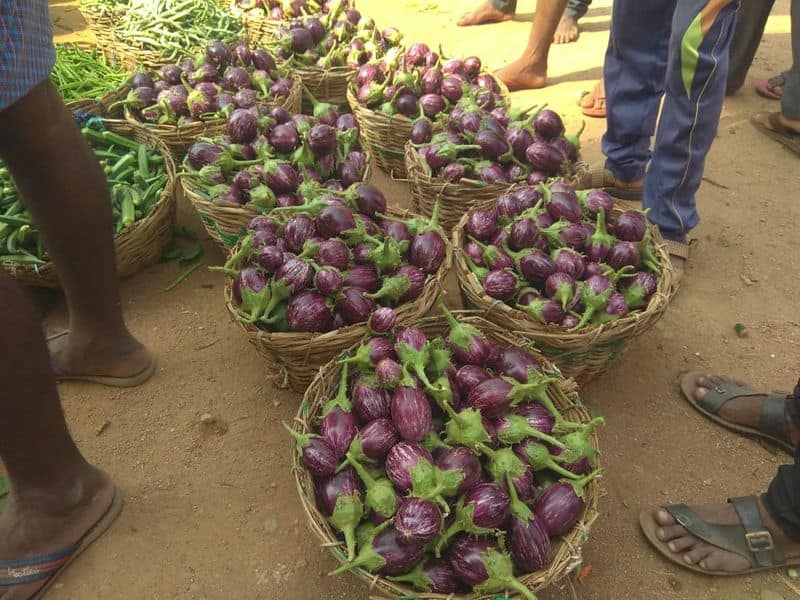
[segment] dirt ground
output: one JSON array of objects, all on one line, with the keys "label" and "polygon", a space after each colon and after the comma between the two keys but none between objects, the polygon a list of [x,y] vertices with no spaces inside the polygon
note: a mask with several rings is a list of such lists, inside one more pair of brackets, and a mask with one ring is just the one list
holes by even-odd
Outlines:
[{"label": "dirt ground", "polygon": [[[294,416],[300,397],[272,387],[258,355],[228,318],[222,299],[223,277],[201,269],[171,293],[162,290],[179,272],[174,264],[159,265],[123,282],[122,288],[128,324],[159,358],[158,374],[138,390],[116,390],[77,383],[60,386],[71,430],[89,458],[110,472],[124,493],[126,508],[113,529],[78,560],[54,587],[52,600],[109,598],[196,599],[369,599],[369,591],[352,576],[326,577],[335,564],[308,530],[290,474],[290,443],[279,424]],[[800,247],[795,228],[800,219],[797,158],[754,130],[747,119],[753,112],[777,106],[756,96],[751,83],[786,67],[790,59],[788,0],[778,1],[745,89],[727,101],[698,199],[703,219],[684,286],[661,323],[637,341],[606,375],[582,390],[585,401],[609,423],[600,433],[605,468],[599,518],[583,555],[592,572],[582,583],[541,593],[542,598],[705,600],[793,598],[800,595],[800,585],[781,573],[729,579],[700,577],[672,567],[651,551],[638,533],[637,516],[640,508],[668,502],[715,502],[763,490],[786,457],[712,426],[681,400],[675,383],[679,373],[693,366],[735,373],[766,389],[791,388],[797,375],[800,317],[797,301]],[[522,0],[517,21],[467,30],[456,29],[453,21],[467,3],[423,0],[362,0],[363,10],[381,23],[399,26],[409,39],[441,44],[450,55],[478,54],[493,68],[515,57],[527,34],[535,2]],[[580,124],[575,98],[600,75],[610,17],[610,0],[593,2],[578,43],[552,49],[550,88],[513,95],[515,104],[547,103],[565,114],[570,128]],[[59,39],[86,35],[82,21],[71,3],[51,2]],[[597,160],[604,121],[590,120],[584,138],[584,157]],[[376,173],[376,182],[395,203],[408,202],[407,186]],[[51,329],[64,324],[63,304],[59,299],[45,323]],[[184,201],[179,220],[201,233],[203,229]],[[207,241],[205,262],[219,265],[221,254]],[[742,339],[733,332],[735,323],[745,324],[749,333]],[[218,419],[212,426],[199,422],[205,412]]]}]

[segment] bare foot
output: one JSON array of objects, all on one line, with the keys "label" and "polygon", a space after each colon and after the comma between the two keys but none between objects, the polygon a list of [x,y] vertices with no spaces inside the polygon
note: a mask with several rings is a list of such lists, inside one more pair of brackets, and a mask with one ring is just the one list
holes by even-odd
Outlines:
[{"label": "bare foot", "polygon": [[[12,488],[5,513],[0,519],[0,561],[31,558],[63,550],[82,538],[105,514],[111,504],[115,489],[113,484],[106,474],[88,465],[85,471],[58,496],[18,497]],[[0,586],[0,598],[12,600],[30,598],[47,583],[47,579],[16,586]]]},{"label": "bare foot", "polygon": [[464,14],[457,22],[457,26],[470,26],[507,21],[513,19],[513,14],[503,12],[495,8],[488,2],[482,2],[476,9],[469,13]]},{"label": "bare foot", "polygon": [[509,91],[515,91],[529,89],[537,89],[545,87],[547,82],[546,72],[548,67],[532,63],[530,59],[523,57],[511,63],[496,71],[494,75],[498,78],[508,87]]},{"label": "bare foot", "polygon": [[[669,550],[676,554],[681,554],[684,562],[688,565],[695,565],[705,570],[732,573],[746,571],[754,566],[749,559],[741,555],[727,551],[698,539],[677,523],[672,515],[665,510],[659,509],[653,513],[653,519],[660,528],[655,532],[658,539],[667,543]],[[771,532],[776,549],[788,560],[800,556],[800,545],[786,536],[764,507],[760,500],[758,500],[761,516],[765,525]],[[741,522],[732,504],[728,504],[691,507],[701,519],[713,524],[728,525],[735,525]]]},{"label": "bare foot", "polygon": [[48,348],[54,364],[67,375],[86,375],[116,377],[127,377],[141,373],[151,364],[153,358],[145,347],[129,334],[116,338],[93,339],[69,330],[48,340]]},{"label": "bare foot", "polygon": [[606,102],[604,84],[604,80],[600,79],[595,84],[590,92],[584,92],[580,99],[579,104],[583,110],[583,114],[590,116],[605,116],[606,112]]},{"label": "bare foot", "polygon": [[[755,396],[736,397],[725,402],[715,415],[734,424],[759,429],[761,411],[766,400],[766,395]],[[697,386],[693,393],[693,397],[697,401],[701,400],[708,392],[716,387],[732,383],[743,385],[743,383],[726,376],[709,374],[705,377],[697,378]],[[785,419],[786,425],[786,440],[792,445],[797,445],[800,440],[800,431],[795,425],[789,413],[787,401],[787,406]]]},{"label": "bare foot", "polygon": [[579,37],[578,21],[573,17],[563,15],[560,20],[553,38],[553,43],[558,44],[563,44],[575,42]]}]

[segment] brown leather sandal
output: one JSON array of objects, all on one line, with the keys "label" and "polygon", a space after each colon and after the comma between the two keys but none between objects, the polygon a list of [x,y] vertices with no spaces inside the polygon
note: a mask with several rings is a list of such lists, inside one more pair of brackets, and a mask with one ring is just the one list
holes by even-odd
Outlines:
[{"label": "brown leather sandal", "polygon": [[583,174],[578,183],[578,189],[601,189],[605,191],[615,198],[631,201],[641,201],[643,186],[631,187],[626,185],[626,183],[619,179],[609,170],[605,167],[604,163],[599,163],[589,167],[589,169]]},{"label": "brown leather sandal", "polygon": [[706,575],[723,576],[739,576],[756,572],[800,565],[800,559],[787,560],[775,546],[772,534],[763,522],[756,497],[751,496],[729,499],[740,519],[740,525],[723,525],[709,523],[699,517],[693,509],[683,504],[664,506],[663,509],[670,513],[683,528],[697,538],[707,543],[732,553],[738,554],[749,560],[752,566],[749,570],[734,572],[705,570],[698,565],[687,564],[683,559],[683,552],[674,552],[669,549],[668,543],[659,539],[656,534],[660,526],[656,523],[653,510],[640,512],[640,527],[645,537],[658,552],[671,562],[686,569]]},{"label": "brown leather sandal", "polygon": [[[681,379],[681,390],[687,401],[699,412],[722,427],[746,436],[763,439],[781,448],[790,454],[794,453],[795,449],[786,436],[786,401],[791,396],[788,392],[776,391],[769,394],[755,390],[749,386],[730,382],[716,386],[707,392],[701,400],[695,400],[693,396],[699,378],[708,376],[708,372],[693,371],[683,375]],[[767,396],[759,418],[759,424],[757,428],[734,423],[718,416],[719,411],[725,403],[736,397],[755,397],[758,396]]]}]

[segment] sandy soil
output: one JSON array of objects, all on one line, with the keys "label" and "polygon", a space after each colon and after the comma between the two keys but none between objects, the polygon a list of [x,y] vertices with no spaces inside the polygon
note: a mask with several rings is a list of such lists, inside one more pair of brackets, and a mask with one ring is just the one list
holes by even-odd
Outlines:
[{"label": "sandy soil", "polygon": [[[222,277],[201,269],[171,293],[161,291],[177,274],[178,266],[170,264],[153,267],[121,284],[129,325],[159,358],[159,373],[140,389],[119,391],[83,384],[62,385],[61,392],[73,433],[89,458],[109,471],[123,490],[127,507],[113,529],[74,564],[55,587],[51,599],[137,598],[366,600],[370,593],[354,577],[327,578],[335,563],[308,531],[289,471],[290,443],[278,424],[294,416],[299,396],[273,388],[255,351],[228,318],[222,302]],[[797,158],[754,130],[747,120],[752,112],[777,106],[752,92],[752,80],[776,73],[790,61],[788,0],[779,0],[745,90],[728,101],[698,198],[704,222],[697,228],[693,261],[682,290],[665,317],[603,377],[583,390],[584,399],[609,422],[601,434],[604,466],[602,514],[585,549],[585,562],[593,571],[583,582],[542,593],[543,598],[704,600],[708,599],[793,598],[800,588],[783,573],[728,579],[698,577],[671,566],[652,552],[639,535],[636,519],[640,508],[667,502],[711,502],[762,491],[786,456],[711,426],[680,399],[675,382],[680,372],[693,366],[738,374],[767,389],[793,386],[800,343],[800,315],[797,304],[798,250]],[[478,53],[493,67],[515,57],[526,36],[534,3],[523,0],[517,21],[464,31],[452,24],[465,3],[401,0],[392,3],[363,0],[363,9],[381,23],[397,25],[413,39],[441,45],[452,55]],[[578,43],[552,49],[551,88],[513,96],[520,105],[546,102],[564,113],[571,128],[580,122],[575,96],[599,75],[610,16],[609,0],[594,2]],[[71,4],[52,2],[56,31],[64,40],[85,27]],[[585,157],[597,160],[604,121],[592,120],[584,137]],[[377,174],[377,183],[396,202],[407,203],[407,187]],[[53,329],[65,321],[60,299],[45,323]],[[203,228],[184,203],[179,220],[200,232]],[[222,256],[207,242],[206,263],[219,264]],[[745,323],[750,334],[738,339],[733,324]],[[205,412],[217,418],[216,425],[203,425],[198,417]]]}]

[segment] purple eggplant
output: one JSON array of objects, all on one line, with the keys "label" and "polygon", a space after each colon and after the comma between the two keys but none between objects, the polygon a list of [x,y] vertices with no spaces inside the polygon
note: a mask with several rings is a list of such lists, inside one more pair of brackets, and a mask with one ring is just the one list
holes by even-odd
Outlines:
[{"label": "purple eggplant", "polygon": [[404,545],[400,543],[397,531],[393,526],[383,529],[377,529],[371,540],[361,547],[358,554],[354,559],[334,570],[331,574],[335,575],[360,567],[371,573],[382,575],[400,575],[411,571],[422,559],[425,553],[425,546],[413,545]]},{"label": "purple eggplant", "polygon": [[379,286],[379,277],[377,271],[373,265],[354,265],[349,270],[344,273],[345,277],[345,285],[356,288],[360,290],[373,293],[377,291]]},{"label": "purple eggplant", "polygon": [[367,297],[363,291],[353,287],[346,287],[342,292],[336,302],[336,310],[344,318],[347,323],[352,324],[361,323],[367,321],[375,306],[374,301]]},{"label": "purple eggplant", "polygon": [[325,297],[316,292],[305,290],[294,296],[289,302],[286,308],[286,316],[290,330],[298,332],[324,332],[330,329],[333,316],[325,301]]},{"label": "purple eggplant", "polygon": [[336,204],[329,204],[319,211],[315,220],[316,229],[323,238],[333,238],[340,237],[347,231],[355,229],[356,225],[355,219],[351,210],[344,205]]},{"label": "purple eggplant", "polygon": [[485,291],[490,297],[500,300],[507,301],[514,297],[518,290],[519,282],[516,276],[511,272],[507,270],[490,270],[482,280],[482,284]]},{"label": "purple eggplant", "polygon": [[461,481],[457,490],[457,494],[464,494],[482,482],[483,479],[481,466],[478,458],[474,453],[464,446],[456,446],[445,450],[437,457],[436,466],[442,471],[457,471],[461,473]]},{"label": "purple eggplant", "polygon": [[379,384],[384,388],[393,389],[400,383],[403,374],[401,365],[389,357],[378,362],[375,367],[376,377]]},{"label": "purple eggplant", "polygon": [[545,292],[548,297],[558,301],[565,310],[572,301],[576,292],[575,281],[571,276],[563,272],[556,272],[545,280]]},{"label": "purple eggplant", "polygon": [[347,363],[343,363],[337,395],[323,406],[319,431],[321,436],[326,440],[339,458],[344,457],[358,430],[357,420],[347,393],[347,383],[349,369]]},{"label": "purple eggplant", "polygon": [[455,519],[437,541],[435,548],[436,555],[440,557],[442,548],[446,546],[453,536],[461,532],[471,533],[476,535],[493,533],[496,529],[502,526],[509,517],[510,499],[504,488],[494,483],[481,483],[473,487],[462,496],[457,503]]},{"label": "purple eggplant", "polygon": [[397,315],[395,311],[388,307],[378,307],[372,314],[369,321],[369,325],[372,331],[376,333],[387,333],[393,329],[397,321]]},{"label": "purple eggplant", "polygon": [[318,291],[325,296],[329,296],[337,294],[342,288],[343,284],[343,277],[338,269],[331,267],[323,267],[318,270],[314,277],[314,282]]},{"label": "purple eggplant", "polygon": [[602,190],[592,190],[583,198],[583,203],[586,209],[588,215],[592,220],[596,219],[597,214],[602,211],[606,214],[607,217],[610,216],[614,205],[614,199],[606,192]]},{"label": "purple eggplant", "polygon": [[521,572],[528,573],[536,572],[549,564],[551,556],[551,547],[549,535],[541,519],[534,517],[526,519],[513,516],[508,531],[507,545],[515,565]]},{"label": "purple eggplant", "polygon": [[299,145],[299,138],[297,128],[291,123],[276,125],[273,129],[269,137],[270,144],[280,153],[290,153]]},{"label": "purple eggplant", "polygon": [[391,416],[399,434],[405,441],[419,442],[426,438],[431,429],[432,419],[430,404],[424,393],[419,389],[412,387],[401,386],[394,391],[391,404]]},{"label": "purple eggplant", "polygon": [[614,220],[612,228],[612,232],[619,240],[637,243],[642,241],[645,235],[646,229],[646,220],[644,214],[639,211],[630,210],[618,215]]},{"label": "purple eggplant", "polygon": [[463,364],[482,365],[486,362],[489,350],[488,340],[477,328],[472,325],[458,321],[455,317],[447,308],[441,300],[438,306],[446,318],[449,328],[446,340],[450,347],[456,360]]},{"label": "purple eggplant", "polygon": [[338,466],[339,461],[335,453],[328,443],[320,436],[312,434],[301,434],[284,423],[283,425],[287,432],[294,437],[302,452],[301,461],[304,467],[315,477],[326,477],[334,475]]},{"label": "purple eggplant", "polygon": [[498,228],[497,219],[497,212],[493,209],[488,210],[477,210],[472,212],[467,221],[465,228],[468,234],[472,237],[480,241],[485,242],[489,241],[497,232]]},{"label": "purple eggplant", "polygon": [[497,357],[493,367],[496,373],[499,375],[513,378],[521,383],[527,383],[532,369],[534,372],[541,372],[541,368],[537,360],[528,353],[516,348],[509,347],[502,350]]},{"label": "purple eggplant", "polygon": [[644,272],[637,272],[634,277],[627,279],[623,286],[622,294],[628,306],[632,309],[638,309],[646,306],[651,296],[655,293],[657,286],[656,280],[650,273]]},{"label": "purple eggplant", "polygon": [[475,386],[489,378],[489,374],[481,367],[473,364],[467,364],[459,369],[456,374],[456,380],[459,390],[464,396],[468,396]]},{"label": "purple eggplant", "polygon": [[[360,376],[355,382],[352,391],[352,404],[354,412],[362,423],[367,423],[380,418],[389,418],[391,414],[391,399],[388,393],[374,384],[378,383],[364,376]],[[386,360],[392,359],[382,359],[378,364]]]},{"label": "purple eggplant", "polygon": [[486,417],[498,417],[507,412],[511,404],[511,399],[509,395],[513,388],[513,385],[501,377],[493,377],[480,382],[468,393],[467,400],[468,405],[478,410]]},{"label": "purple eggplant", "polygon": [[[317,252],[316,260],[321,265],[334,267],[340,270],[346,269],[350,263],[350,250],[344,242],[338,239],[328,239],[321,243]],[[313,228],[313,220],[306,215],[297,215],[303,217],[309,221]],[[316,232],[315,226],[313,231]],[[308,235],[303,240],[307,239]]]},{"label": "purple eggplant", "polygon": [[635,243],[626,241],[617,241],[609,250],[605,258],[605,262],[615,270],[619,270],[625,267],[638,267],[641,262],[641,254],[638,247]]},{"label": "purple eggplant", "polygon": [[580,518],[584,508],[583,492],[586,485],[600,473],[596,471],[578,480],[556,482],[544,490],[535,501],[533,511],[536,518],[541,521],[544,528],[551,537],[563,536],[569,532]]},{"label": "purple eggplant", "polygon": [[385,469],[388,477],[393,482],[397,489],[404,493],[412,489],[412,473],[421,466],[425,469],[425,464],[432,468],[433,464],[432,455],[427,450],[417,443],[403,441],[396,444],[387,455],[385,463]]},{"label": "purple eggplant", "polygon": [[537,136],[546,140],[550,140],[558,137],[562,135],[564,131],[564,127],[562,119],[556,112],[549,109],[544,109],[537,114],[533,121],[533,126]]},{"label": "purple eggplant", "polygon": [[[556,174],[560,171],[565,160],[565,156],[555,147],[545,142],[539,141],[535,141],[526,149],[525,154],[526,160],[536,171],[540,171],[546,174],[552,175]],[[529,179],[528,183],[532,183]]]},{"label": "purple eggplant", "polygon": [[407,583],[419,590],[443,594],[449,594],[459,591],[461,584],[454,570],[447,561],[436,559],[429,559],[415,567],[410,573],[399,576],[389,577],[390,580],[399,583]]},{"label": "purple eggplant", "polygon": [[433,540],[440,534],[442,527],[442,513],[436,504],[430,501],[413,498],[409,498],[402,503],[396,512],[394,526],[397,531],[397,539],[400,544],[416,546],[424,545]]},{"label": "purple eggplant", "polygon": [[360,521],[363,514],[363,504],[361,498],[362,485],[354,469],[346,468],[333,476],[317,480],[315,487],[317,503],[323,513],[334,526],[345,535],[348,559],[352,560],[355,556],[355,529]]},{"label": "purple eggplant", "polygon": [[458,576],[469,586],[480,593],[500,592],[510,589],[515,591],[528,600],[536,600],[536,596],[524,585],[515,579],[513,575],[513,565],[509,556],[500,550],[495,539],[488,537],[475,537],[467,535],[461,535],[454,542],[449,554],[449,561]]},{"label": "purple eggplant", "polygon": [[398,433],[392,422],[385,418],[379,418],[369,422],[358,432],[351,443],[347,456],[351,460],[361,461],[366,460],[375,461],[382,460],[398,440]]}]

